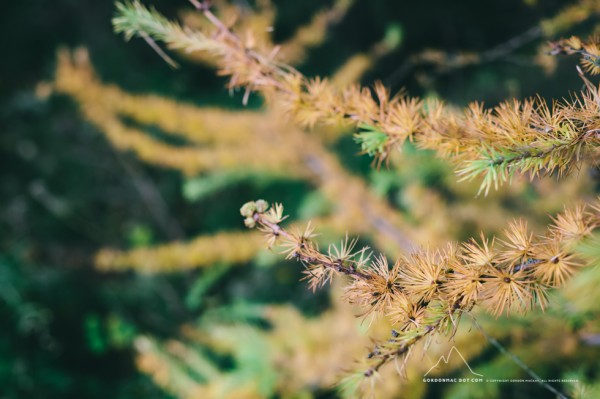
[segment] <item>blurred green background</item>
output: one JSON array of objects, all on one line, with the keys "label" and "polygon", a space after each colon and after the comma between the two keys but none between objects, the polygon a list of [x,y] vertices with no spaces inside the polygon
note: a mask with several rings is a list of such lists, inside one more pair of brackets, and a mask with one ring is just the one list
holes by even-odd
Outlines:
[{"label": "blurred green background", "polygon": [[[232,304],[235,296],[246,303],[292,303],[308,315],[327,307],[327,294],[311,295],[298,280],[298,269],[283,269],[275,281],[270,270],[256,266],[225,271],[205,290],[203,302],[190,307],[189,294],[204,272],[195,270],[168,275],[146,275],[134,273],[103,273],[93,269],[93,253],[106,246],[133,248],[230,229],[243,229],[238,206],[248,199],[263,198],[284,202],[292,216],[310,200],[310,188],[306,183],[279,179],[241,179],[213,189],[199,201],[192,201],[183,194],[186,178],[179,173],[148,165],[127,153],[117,153],[94,127],[84,120],[71,98],[57,94],[44,99],[35,94],[39,81],[52,81],[58,48],[87,47],[100,78],[132,93],[151,93],[199,105],[211,105],[232,109],[241,108],[242,93],[227,94],[224,78],[215,77],[213,70],[177,57],[182,67],[171,70],[142,40],[125,41],[113,33],[110,21],[115,9],[112,0],[31,0],[3,2],[0,18],[0,202],[0,398],[161,398],[170,397],[135,368],[132,340],[140,333],[164,339],[175,335],[181,324],[192,323],[213,307]],[[356,2],[341,21],[329,28],[325,42],[309,51],[307,59],[297,68],[309,76],[331,75],[349,55],[367,50],[392,28],[401,37],[399,46],[381,59],[361,80],[365,85],[379,79],[396,91],[405,87],[411,95],[436,95],[458,106],[480,99],[490,106],[507,97],[526,97],[537,93],[548,98],[561,98],[582,87],[572,60],[561,61],[549,76],[532,60],[544,38],[538,38],[510,52],[482,64],[440,72],[430,65],[407,67],[406,59],[429,47],[452,53],[461,51],[486,52],[524,32],[573,2],[553,0],[448,1],[444,0],[409,2],[373,0]],[[287,39],[316,12],[330,5],[331,1],[276,1],[277,17],[274,29],[276,42]],[[366,178],[370,174],[369,158],[356,156],[357,148],[349,136],[334,147],[350,170]],[[143,204],[133,179],[148,182],[158,190],[165,204],[159,219]],[[166,16],[175,19],[188,4],[184,1],[155,0],[150,3]],[[598,20],[594,17],[570,29],[568,34],[591,32]],[[260,98],[253,98],[248,107],[260,107]],[[252,7],[252,1],[240,1],[241,6]]]}]

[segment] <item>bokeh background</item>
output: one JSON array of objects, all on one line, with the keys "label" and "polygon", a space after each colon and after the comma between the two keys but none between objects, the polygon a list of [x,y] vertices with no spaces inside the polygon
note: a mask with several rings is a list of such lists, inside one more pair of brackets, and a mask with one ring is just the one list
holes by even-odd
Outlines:
[{"label": "bokeh background", "polygon": [[[112,31],[113,1],[32,0],[3,2],[0,14],[0,292],[0,398],[211,398],[331,398],[339,395],[331,386],[354,357],[364,356],[369,342],[365,328],[340,301],[338,284],[312,294],[300,280],[302,267],[265,250],[259,237],[245,231],[238,209],[245,201],[260,198],[284,203],[292,220],[321,220],[323,245],[343,238],[346,230],[393,257],[411,244],[433,245],[499,231],[510,216],[527,216],[538,229],[569,200],[592,196],[600,190],[598,170],[584,166],[579,174],[566,179],[519,180],[486,198],[475,198],[478,182],[458,184],[448,165],[411,146],[381,169],[374,168],[368,156],[359,156],[351,131],[328,128],[305,132],[292,126],[275,110],[265,110],[259,96],[252,95],[244,108],[242,93],[226,91],[226,79],[215,75],[210,59],[172,54],[181,67],[173,70],[141,40],[126,42]],[[272,39],[306,76],[335,76],[341,85],[357,81],[369,86],[379,79],[395,92],[404,88],[412,95],[441,98],[459,108],[476,99],[490,106],[511,97],[563,98],[583,87],[572,60],[547,57],[546,41],[575,34],[585,36],[596,31],[600,9],[597,1],[523,0],[398,2],[390,0],[320,1],[245,1],[219,2],[224,17],[265,33],[272,26]],[[556,312],[506,320],[483,320],[494,335],[543,375],[556,378],[573,375],[592,386],[597,379],[599,352],[588,332],[598,331],[598,306],[572,298],[587,287],[581,282],[556,298]],[[378,397],[552,397],[538,386],[476,386],[424,385],[418,364],[405,380],[386,374]],[[465,333],[471,349],[464,349],[474,369],[516,377],[522,372],[483,341]],[[185,1],[146,1],[166,16],[200,27],[204,24]],[[315,164],[295,159],[303,142],[319,161]],[[448,367],[446,375],[460,376],[464,369]],[[374,323],[373,335],[390,327]]]}]

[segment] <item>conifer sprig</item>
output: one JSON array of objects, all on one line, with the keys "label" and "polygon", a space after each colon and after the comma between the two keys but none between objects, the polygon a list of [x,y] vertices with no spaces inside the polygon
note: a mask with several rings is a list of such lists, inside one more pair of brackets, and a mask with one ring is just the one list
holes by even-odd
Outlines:
[{"label": "conifer sprig", "polygon": [[170,21],[152,8],[146,8],[139,1],[127,2],[122,3],[116,2],[117,14],[112,21],[115,31],[124,35],[127,41],[136,36],[143,38],[145,34],[157,40],[168,44],[171,49],[183,49],[187,51],[200,51],[219,52],[223,47],[222,43],[212,39],[203,33],[183,27],[176,23]]},{"label": "conifer sprig", "polygon": [[280,244],[287,259],[296,259],[302,263],[310,286],[313,290],[329,281],[336,273],[350,278],[344,296],[347,301],[359,307],[362,316],[373,314],[387,317],[395,328],[389,340],[380,344],[367,356],[364,373],[368,378],[390,361],[407,355],[415,343],[435,332],[446,334],[455,330],[461,314],[479,306],[497,317],[514,312],[523,313],[539,306],[543,309],[547,304],[547,290],[561,286],[578,269],[589,264],[577,257],[578,245],[600,226],[600,197],[590,206],[581,204],[567,209],[556,217],[544,235],[536,236],[530,232],[525,221],[519,219],[509,224],[500,239],[473,239],[460,245],[452,244],[441,250],[422,249],[400,257],[391,267],[384,256],[372,257],[367,246],[354,252],[356,241],[345,240],[339,248],[323,253],[313,241],[314,227],[310,226],[303,232],[291,233],[279,225],[285,218],[282,205],[278,204],[272,208],[263,200],[246,203],[240,210],[248,227],[257,227],[266,235],[269,246]]},{"label": "conifer sprig", "polygon": [[[206,2],[192,2],[215,26],[215,32],[202,32],[183,27],[164,18],[136,1],[132,3],[118,3],[116,16],[113,21],[117,32],[122,32],[128,37],[145,35],[164,42],[170,47],[190,51],[207,51],[216,56],[221,74],[230,76],[229,88],[245,88],[247,100],[250,91],[260,91],[268,100],[273,101],[300,124],[311,127],[318,123],[338,125],[350,124],[360,129],[356,137],[363,151],[383,161],[407,139],[414,140],[420,147],[434,150],[443,157],[448,157],[458,165],[458,172],[465,180],[483,176],[481,191],[486,192],[511,178],[515,174],[530,173],[531,177],[553,173],[566,174],[579,167],[585,159],[597,164],[600,139],[598,132],[599,115],[598,89],[590,85],[580,95],[569,101],[556,102],[550,107],[540,99],[506,102],[487,110],[480,104],[472,104],[460,113],[451,111],[440,102],[426,102],[406,96],[393,96],[379,83],[372,90],[355,86],[339,89],[324,79],[308,79],[291,67],[276,61],[277,49],[255,49],[252,40],[236,34],[223,24],[209,9]],[[588,57],[587,66],[592,73],[595,61]],[[584,50],[592,54],[596,51],[590,45]]]},{"label": "conifer sprig", "polygon": [[590,36],[586,41],[574,36],[568,39],[564,39],[550,43],[551,51],[552,55],[562,54],[571,55],[576,54],[580,56],[580,62],[585,71],[586,71],[592,75],[596,75],[600,74],[600,36]]}]

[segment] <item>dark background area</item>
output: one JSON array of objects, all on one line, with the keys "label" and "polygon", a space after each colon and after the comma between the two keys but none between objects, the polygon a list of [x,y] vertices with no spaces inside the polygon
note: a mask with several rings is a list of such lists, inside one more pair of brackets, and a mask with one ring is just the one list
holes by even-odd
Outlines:
[{"label": "dark background area", "polygon": [[[298,206],[298,195],[307,190],[301,183],[280,182],[258,187],[244,182],[208,197],[200,206],[186,202],[181,193],[182,175],[143,164],[128,154],[118,154],[81,116],[72,100],[57,95],[44,102],[34,95],[38,82],[52,79],[58,48],[86,46],[102,79],[135,93],[154,93],[198,104],[241,107],[240,95],[229,96],[223,87],[226,81],[211,70],[180,59],[181,69],[172,70],[140,39],[128,43],[113,33],[110,21],[114,11],[113,1],[69,0],[4,1],[0,16],[0,189],[0,398],[161,398],[167,395],[136,370],[129,341],[132,334],[143,332],[166,338],[181,324],[197,317],[204,309],[188,310],[183,299],[198,273],[193,271],[173,276],[146,276],[129,273],[100,273],[93,269],[92,255],[106,245],[125,247],[135,240],[138,226],[151,232],[150,244],[228,228],[242,228],[237,210],[242,200],[274,193],[292,209]],[[364,77],[366,85],[379,78],[396,90],[406,87],[411,95],[424,95],[433,90],[453,104],[462,105],[477,99],[491,105],[510,96],[525,97],[538,93],[547,98],[561,98],[582,86],[571,61],[561,62],[554,76],[547,77],[539,67],[500,60],[433,76],[426,88],[411,70],[398,78],[398,71],[409,56],[427,47],[451,51],[487,51],[532,27],[542,18],[553,14],[570,2],[542,0],[531,6],[522,1],[429,1],[407,2],[374,0],[357,2],[342,22],[332,27],[324,44],[312,50],[300,70],[309,75],[330,75],[351,53],[365,51],[382,37],[390,22],[401,25],[402,44]],[[291,287],[265,293],[264,272],[247,269],[230,278],[239,281],[264,281],[249,291],[252,300],[279,301],[292,294],[308,309],[319,307],[323,297],[308,295],[292,273],[287,278]],[[130,164],[138,177],[151,180],[162,193],[176,229],[165,230],[142,205],[122,162]],[[283,41],[328,1],[279,1],[275,37]],[[152,1],[160,12],[175,19],[186,1]],[[533,55],[539,40],[519,51]],[[118,320],[118,333],[112,333],[110,320]],[[593,21],[576,29],[588,31]],[[341,148],[352,155],[357,148]],[[221,300],[227,302],[227,287]]]}]

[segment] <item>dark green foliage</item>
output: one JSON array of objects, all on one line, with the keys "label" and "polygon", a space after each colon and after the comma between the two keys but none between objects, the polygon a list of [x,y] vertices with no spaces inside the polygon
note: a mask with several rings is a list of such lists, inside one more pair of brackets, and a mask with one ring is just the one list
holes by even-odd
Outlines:
[{"label": "dark green foliage", "polygon": [[[189,272],[173,277],[99,273],[93,269],[92,255],[103,246],[136,247],[228,229],[243,228],[235,211],[246,198],[263,198],[285,202],[289,212],[306,217],[323,215],[333,206],[314,193],[310,184],[242,173],[183,178],[179,174],[145,165],[129,155],[117,153],[81,116],[72,102],[56,95],[44,100],[33,95],[38,82],[51,79],[58,47],[86,45],[102,77],[133,92],[156,93],[196,104],[240,108],[242,93],[231,96],[222,88],[225,81],[206,68],[183,62],[175,73],[140,40],[127,44],[113,33],[110,21],[114,12],[112,1],[72,0],[4,2],[0,14],[1,51],[0,74],[0,338],[0,397],[5,398],[165,398],[169,397],[135,369],[132,340],[137,333],[167,338],[177,335],[180,324],[215,318],[237,321],[244,318],[257,322],[260,304],[293,302],[307,314],[317,314],[328,306],[326,291],[314,296],[306,291],[295,270],[278,265],[265,254],[249,267],[232,272],[231,265],[222,265],[203,272]],[[541,1],[538,7],[527,7],[522,1],[404,2],[378,0],[358,2],[343,22],[333,27],[324,46],[312,50],[302,68],[308,74],[327,75],[349,54],[365,50],[386,35],[403,43],[364,79],[378,78],[396,89],[407,85],[413,95],[439,94],[460,104],[478,98],[494,103],[508,94],[561,95],[581,85],[570,69],[561,68],[556,76],[547,80],[536,68],[501,62],[434,76],[429,85],[422,85],[415,74],[398,72],[407,56],[422,48],[485,50],[522,32],[542,16],[551,14],[567,2]],[[406,144],[407,155],[421,158],[424,166],[416,170],[371,172],[367,160],[355,158],[357,147],[342,140],[335,147],[354,173],[369,177],[378,194],[394,197],[413,178],[435,188],[445,172],[438,161]],[[277,39],[284,40],[321,6],[321,2],[276,2],[280,12],[275,28]],[[161,216],[145,204],[141,194],[132,183],[133,178],[149,182],[161,195],[168,213]],[[365,125],[355,139],[369,155],[380,150],[382,136],[373,126]],[[187,2],[154,1],[157,10],[172,18]],[[584,248],[591,258],[599,258],[597,237]],[[271,392],[270,374],[257,371],[266,392]],[[262,366],[256,350],[245,355]],[[491,387],[500,396],[513,397],[514,393]],[[492,367],[502,367],[493,358],[482,361]],[[250,107],[258,107],[262,101],[253,95]],[[461,397],[462,392],[449,391],[448,397]]]}]

